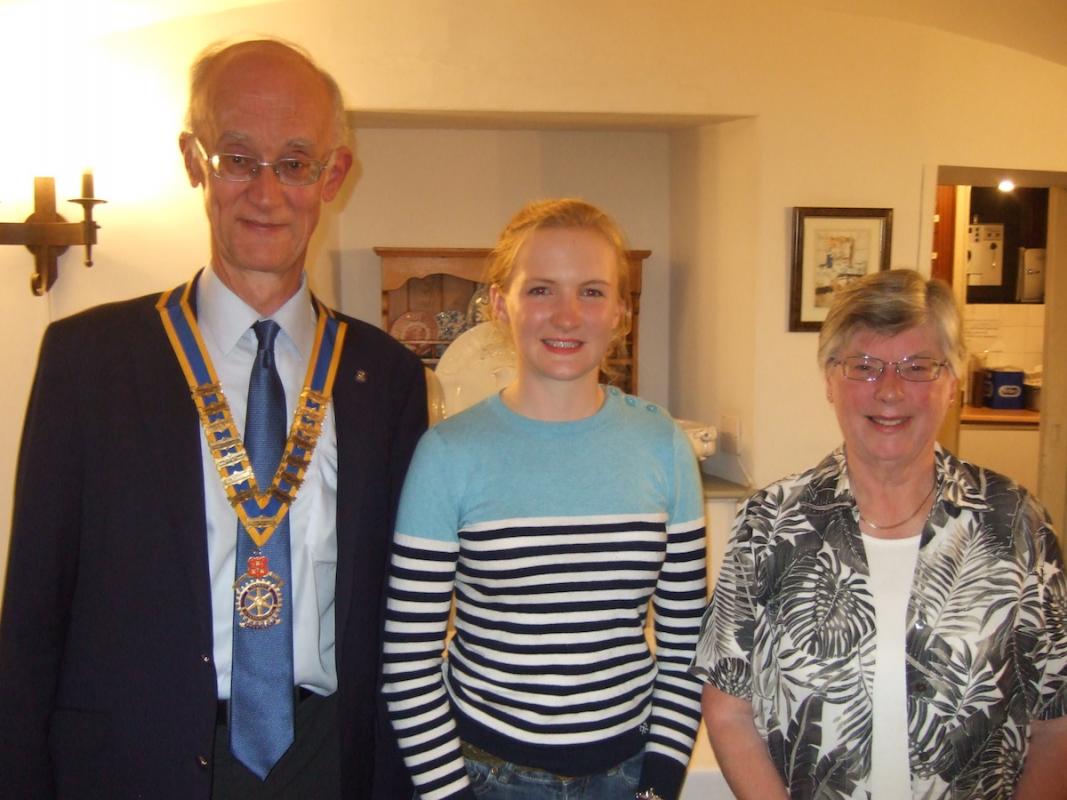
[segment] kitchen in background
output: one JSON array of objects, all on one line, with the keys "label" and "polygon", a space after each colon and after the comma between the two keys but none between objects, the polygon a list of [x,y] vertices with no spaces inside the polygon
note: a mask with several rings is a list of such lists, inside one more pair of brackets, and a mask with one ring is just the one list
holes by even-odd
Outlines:
[{"label": "kitchen in background", "polygon": [[963,406],[960,413],[959,452],[962,458],[994,468],[1033,490],[1037,485],[1039,456],[1040,395],[1044,358],[1044,258],[1047,235],[1048,189],[1018,188],[1007,192],[988,187],[972,187],[969,213],[966,261],[968,283],[964,311],[964,338],[970,354],[969,374],[963,384]]}]

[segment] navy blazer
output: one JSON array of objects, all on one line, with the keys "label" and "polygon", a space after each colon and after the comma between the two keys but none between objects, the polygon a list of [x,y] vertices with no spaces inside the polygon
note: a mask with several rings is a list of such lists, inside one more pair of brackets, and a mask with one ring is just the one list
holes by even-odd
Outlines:
[{"label": "navy blazer", "polygon": [[[188,800],[210,797],[216,695],[199,421],[187,385],[154,306],[158,295],[99,307],[50,324],[44,338],[20,448],[7,579],[0,629],[0,798],[142,798]],[[399,491],[414,447],[426,424],[425,379],[420,361],[378,328],[341,316],[349,325],[333,393],[338,453],[336,612],[336,646],[343,797],[352,799],[397,800],[413,793],[378,693],[383,589]]]}]

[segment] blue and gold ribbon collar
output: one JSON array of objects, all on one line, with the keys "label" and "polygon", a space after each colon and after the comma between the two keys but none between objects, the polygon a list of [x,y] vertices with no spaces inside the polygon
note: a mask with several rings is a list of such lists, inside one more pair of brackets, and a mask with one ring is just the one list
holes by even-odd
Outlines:
[{"label": "blue and gold ribbon collar", "polygon": [[271,485],[262,491],[258,485],[248,455],[204,343],[189,301],[195,280],[162,294],[156,306],[169,339],[188,383],[212,457],[229,501],[243,526],[258,548],[262,548],[285,517],[299,490],[321,433],[338,367],[347,325],[335,318],[332,311],[315,299],[317,322],[314,344],[304,384],[297,403],[288,439]]}]

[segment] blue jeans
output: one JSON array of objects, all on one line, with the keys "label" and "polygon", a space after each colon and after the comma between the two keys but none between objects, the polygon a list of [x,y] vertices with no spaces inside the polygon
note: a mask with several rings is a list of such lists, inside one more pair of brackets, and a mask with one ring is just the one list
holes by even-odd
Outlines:
[{"label": "blue jeans", "polygon": [[507,763],[492,765],[466,758],[465,763],[475,796],[481,800],[630,800],[637,793],[643,761],[643,753],[639,753],[602,773],[571,778],[566,778],[542,771]]}]

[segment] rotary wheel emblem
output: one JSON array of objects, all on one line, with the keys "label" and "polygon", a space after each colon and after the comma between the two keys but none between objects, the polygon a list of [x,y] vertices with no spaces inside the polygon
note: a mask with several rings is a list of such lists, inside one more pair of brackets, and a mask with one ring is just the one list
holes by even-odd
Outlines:
[{"label": "rotary wheel emblem", "polygon": [[240,628],[265,628],[280,622],[283,599],[281,589],[283,582],[273,573],[269,573],[265,576],[239,581],[235,599],[236,609],[240,618]]}]

